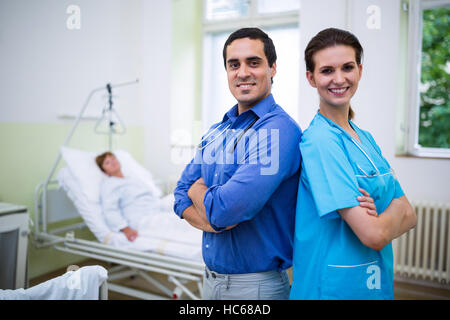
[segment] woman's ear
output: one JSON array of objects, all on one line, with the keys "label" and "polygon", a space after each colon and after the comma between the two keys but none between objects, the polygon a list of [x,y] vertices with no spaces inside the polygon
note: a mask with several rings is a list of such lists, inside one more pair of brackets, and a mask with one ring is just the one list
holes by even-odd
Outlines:
[{"label": "woman's ear", "polygon": [[314,77],[313,72],[309,71],[306,71],[306,77],[311,86],[315,88],[317,87],[315,81]]}]

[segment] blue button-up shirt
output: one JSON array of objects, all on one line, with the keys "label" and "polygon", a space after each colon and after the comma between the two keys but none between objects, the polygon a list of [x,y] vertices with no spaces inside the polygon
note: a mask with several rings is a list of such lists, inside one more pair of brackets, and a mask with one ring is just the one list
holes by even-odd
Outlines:
[{"label": "blue button-up shirt", "polygon": [[[292,265],[294,222],[301,158],[298,146],[301,136],[301,131],[298,125],[274,100],[273,96],[269,95],[255,106],[238,116],[237,104],[225,114],[221,122],[212,126],[209,133],[205,135],[195,157],[185,168],[174,192],[175,197],[174,212],[181,217],[184,210],[192,204],[187,192],[190,186],[202,176],[208,188],[203,201],[207,218],[213,228],[221,233],[203,233],[203,258],[209,269],[220,273],[229,274],[261,272],[272,270],[284,270]],[[230,230],[223,231],[227,226],[238,225]]]}]

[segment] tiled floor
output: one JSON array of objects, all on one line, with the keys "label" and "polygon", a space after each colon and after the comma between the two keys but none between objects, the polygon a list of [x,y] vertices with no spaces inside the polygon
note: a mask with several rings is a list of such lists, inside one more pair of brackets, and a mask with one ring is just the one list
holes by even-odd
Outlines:
[{"label": "tiled floor", "polygon": [[[394,289],[395,287],[395,300],[450,300],[450,289],[432,288],[427,286],[415,285],[399,282],[395,282]],[[138,276],[126,279],[120,281],[116,281],[116,283],[124,284],[133,288],[146,290],[152,293],[160,294],[157,289]],[[62,269],[30,280],[29,283],[30,287],[63,274],[66,270]],[[108,300],[131,300],[137,298],[127,296],[116,292],[108,291]],[[98,264],[107,268],[111,267],[104,262],[95,260],[87,260],[84,262],[79,264],[79,266],[94,265]],[[155,274],[154,277],[171,288],[175,286],[168,282],[166,277],[159,274]],[[195,293],[196,289],[194,285],[190,289]]]}]

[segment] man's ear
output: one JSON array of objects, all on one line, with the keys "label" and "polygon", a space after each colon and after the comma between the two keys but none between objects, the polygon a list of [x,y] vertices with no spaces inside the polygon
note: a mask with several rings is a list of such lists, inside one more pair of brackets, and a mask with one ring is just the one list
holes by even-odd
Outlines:
[{"label": "man's ear", "polygon": [[309,71],[306,71],[306,77],[311,86],[315,88],[317,87],[315,81],[314,77],[313,72]]},{"label": "man's ear", "polygon": [[271,78],[272,78],[274,77],[276,73],[276,69],[277,67],[276,62],[273,62],[271,69]]}]

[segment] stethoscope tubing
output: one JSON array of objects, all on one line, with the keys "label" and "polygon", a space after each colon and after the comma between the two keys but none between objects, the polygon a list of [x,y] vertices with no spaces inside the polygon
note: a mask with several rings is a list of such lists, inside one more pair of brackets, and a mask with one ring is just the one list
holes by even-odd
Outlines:
[{"label": "stethoscope tubing", "polygon": [[222,131],[210,141],[205,144],[207,145],[203,146],[202,144],[215,132],[219,130],[218,128],[222,126],[222,124],[218,126],[215,128],[205,136],[203,137],[197,147],[198,147],[199,150],[202,150],[212,143],[219,137],[227,130],[232,126],[231,122],[229,123],[225,122],[224,125],[227,124]]},{"label": "stethoscope tubing", "polygon": [[[353,137],[352,139],[351,139],[354,144],[358,147],[370,162],[373,166],[379,175],[380,173],[380,172],[377,167],[369,156],[357,142]],[[361,167],[360,169],[362,170]]]},{"label": "stethoscope tubing", "polygon": [[[224,126],[224,129],[216,136],[210,141],[208,142],[203,146],[202,144],[215,132],[219,130],[218,128],[222,126],[222,124],[218,126],[205,136],[203,137],[198,145],[198,150],[203,150],[221,136],[230,128],[232,124],[228,122],[228,125]],[[231,150],[230,149],[230,153],[233,153],[235,150],[237,145],[240,140],[249,129],[256,123],[259,118],[257,116],[244,130],[239,136],[237,140],[235,142]],[[223,123],[226,124],[227,122]]]},{"label": "stethoscope tubing", "polygon": [[[380,175],[380,172],[375,164],[370,157],[359,144],[356,140],[352,137],[339,126],[335,124],[330,123],[331,120],[327,123],[331,126],[333,126],[337,128],[351,141],[355,144],[358,148],[365,156],[369,161],[375,169],[377,173],[377,175]],[[359,166],[358,164],[359,169],[360,169],[367,175]],[[322,117],[326,118],[326,117],[322,115]]]}]

